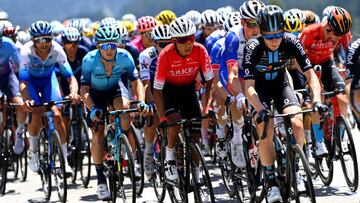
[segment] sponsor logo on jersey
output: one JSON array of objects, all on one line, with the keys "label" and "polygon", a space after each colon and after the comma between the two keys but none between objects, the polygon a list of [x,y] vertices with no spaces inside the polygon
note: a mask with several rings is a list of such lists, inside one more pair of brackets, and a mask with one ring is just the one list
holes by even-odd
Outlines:
[{"label": "sponsor logo on jersey", "polygon": [[255,66],[258,71],[261,72],[265,72],[269,71],[273,69],[272,65],[264,66],[266,65],[257,65]]}]

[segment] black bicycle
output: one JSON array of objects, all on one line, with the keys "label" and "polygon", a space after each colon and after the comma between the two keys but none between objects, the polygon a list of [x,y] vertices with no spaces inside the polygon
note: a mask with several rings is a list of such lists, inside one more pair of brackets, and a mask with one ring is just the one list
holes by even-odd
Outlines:
[{"label": "black bicycle", "polygon": [[[321,94],[325,96],[326,100],[325,104],[329,107],[329,111],[325,115],[322,121],[321,125],[325,136],[324,141],[326,147],[328,151],[328,154],[320,157],[315,155],[316,148],[314,144],[312,149],[313,153],[313,156],[315,159],[316,170],[319,176],[323,183],[327,186],[331,184],[333,177],[334,169],[333,165],[334,161],[340,160],[341,165],[346,182],[349,188],[353,192],[357,191],[359,179],[358,176],[358,167],[356,151],[351,130],[343,115],[340,114],[340,110],[337,109],[337,103],[334,97],[340,92],[336,91],[326,92]],[[315,138],[313,134],[312,138],[314,143]]]},{"label": "black bicycle", "polygon": [[[167,189],[170,196],[171,202],[176,203],[189,202],[188,193],[194,192],[194,198],[195,202],[215,202],[215,199],[210,177],[205,160],[198,145],[192,137],[192,131],[191,127],[193,122],[198,122],[205,118],[209,118],[209,116],[202,116],[204,117],[189,119],[183,119],[180,121],[167,126],[182,125],[182,130],[178,137],[175,147],[175,151],[177,159],[177,166],[179,177],[177,181],[171,181],[166,179],[164,170],[165,150],[167,142],[167,134],[165,126],[160,128],[161,135],[157,138],[155,146],[160,148],[155,151],[155,167],[156,171],[153,180],[154,189],[159,201],[164,199],[165,193],[165,189]],[[161,149],[160,154],[159,149]]]},{"label": "black bicycle", "polygon": [[[282,118],[284,123],[285,129],[285,135],[281,134],[274,134],[274,141],[275,149],[277,157],[277,169],[279,188],[284,202],[289,202],[294,200],[298,203],[303,202],[316,202],[315,194],[310,170],[308,161],[307,160],[302,149],[298,144],[295,144],[294,132],[291,123],[291,118],[298,114],[302,114],[306,113],[313,112],[313,109],[307,109],[309,110],[304,110],[294,113],[271,115],[269,113],[268,118]],[[262,186],[262,190],[260,193],[256,193],[256,202],[261,202],[265,197],[267,193],[267,186],[264,180]],[[297,185],[297,175],[301,175],[304,182],[305,187],[305,191],[299,191]],[[267,131],[265,130],[264,131],[260,139],[265,139],[267,136]],[[265,121],[265,125],[264,129],[268,128],[268,119]],[[276,129],[279,126],[275,126]]]},{"label": "black bicycle", "polygon": [[79,104],[77,105],[70,105],[70,118],[68,142],[68,156],[69,164],[73,170],[72,181],[74,184],[77,178],[77,174],[80,173],[80,178],[85,188],[87,188],[90,180],[91,168],[91,159],[90,140],[88,132],[89,128],[84,118],[83,105]]},{"label": "black bicycle", "polygon": [[[2,116],[3,111],[6,111],[5,125],[3,130],[3,134],[0,137],[0,194],[4,195],[6,190],[7,176],[8,171],[13,171],[15,179],[18,177],[19,169],[22,176],[22,181],[25,181],[27,176],[27,164],[26,137],[24,137],[24,149],[20,155],[16,155],[13,150],[15,139],[15,133],[14,129],[16,129],[16,118],[14,114],[16,106],[21,106],[18,104],[10,103],[10,102],[5,95],[1,95],[0,102],[1,107],[0,112],[1,116]],[[0,122],[2,122],[2,117],[1,117]],[[26,134],[24,131],[23,136]]]},{"label": "black bicycle", "polygon": [[51,109],[54,105],[66,104],[70,102],[69,100],[56,101],[58,102],[52,101],[44,103],[32,105],[32,107],[45,107],[45,116],[42,117],[42,128],[40,134],[38,149],[37,153],[39,153],[39,172],[41,179],[43,191],[47,200],[49,200],[51,196],[52,188],[52,176],[53,176],[58,196],[61,202],[65,203],[67,198],[67,175],[65,169],[65,158],[62,151],[61,144],[61,139],[59,134],[54,126],[54,122],[53,113]]}]

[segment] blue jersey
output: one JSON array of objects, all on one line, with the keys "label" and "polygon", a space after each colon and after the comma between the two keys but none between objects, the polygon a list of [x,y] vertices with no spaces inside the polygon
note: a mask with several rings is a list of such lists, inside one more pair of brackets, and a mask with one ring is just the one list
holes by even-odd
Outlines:
[{"label": "blue jersey", "polygon": [[128,77],[132,82],[140,77],[137,70],[135,67],[134,61],[129,52],[123,49],[118,48],[117,51],[115,65],[113,66],[111,75],[108,78],[106,75],[105,68],[101,60],[101,56],[100,55],[99,50],[95,50],[91,51],[85,56],[83,60],[82,66],[81,85],[88,85],[92,88],[96,90],[103,91],[109,90],[117,86],[119,81],[121,81],[121,76],[126,73]]},{"label": "blue jersey", "polygon": [[44,62],[35,52],[33,41],[29,41],[31,42],[26,43],[21,51],[20,58],[20,62],[19,77],[20,81],[25,80],[23,81],[28,81],[30,77],[41,79],[42,78],[47,78],[52,77],[52,73],[59,69],[62,75],[67,79],[73,76],[72,70],[70,64],[68,63],[66,55],[63,49],[57,42],[53,41],[50,52]]},{"label": "blue jersey", "polygon": [[244,28],[239,25],[232,27],[226,35],[225,44],[224,55],[227,67],[228,66],[233,66],[236,62],[239,68],[239,76],[242,77],[243,75],[243,71],[242,64],[244,52],[244,48],[246,44],[247,40],[244,35]]},{"label": "blue jersey", "polygon": [[18,50],[14,43],[10,38],[2,36],[4,37],[0,38],[0,76],[5,74],[9,72],[11,69],[11,65],[12,63],[18,66],[19,66],[19,63],[20,59]]},{"label": "blue jersey", "polygon": [[227,33],[223,30],[220,29],[213,32],[213,33],[206,38],[205,42],[205,46],[207,50],[207,51],[210,55],[213,46],[219,39],[223,38],[226,34]]}]

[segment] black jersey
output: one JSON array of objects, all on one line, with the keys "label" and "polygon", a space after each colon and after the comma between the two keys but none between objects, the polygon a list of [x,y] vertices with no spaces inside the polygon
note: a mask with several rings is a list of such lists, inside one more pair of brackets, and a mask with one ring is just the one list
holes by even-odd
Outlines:
[{"label": "black jersey", "polygon": [[347,51],[346,64],[346,79],[354,78],[355,77],[358,79],[360,76],[360,68],[359,70],[360,64],[360,42],[360,38],[358,38],[350,44]]}]

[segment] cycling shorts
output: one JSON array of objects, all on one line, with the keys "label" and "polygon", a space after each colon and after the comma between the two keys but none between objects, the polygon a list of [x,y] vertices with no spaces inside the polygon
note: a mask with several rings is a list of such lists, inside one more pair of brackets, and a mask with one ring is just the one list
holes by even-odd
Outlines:
[{"label": "cycling shorts", "polygon": [[339,71],[334,61],[332,60],[331,60],[319,65],[322,67],[321,76],[321,81],[324,87],[324,90],[328,92],[330,91],[334,91],[336,89],[340,90],[344,90],[345,88],[345,83],[339,72]]},{"label": "cycling shorts", "polygon": [[11,99],[17,96],[21,96],[19,86],[19,81],[15,74],[13,70],[8,71],[10,72],[4,74],[0,76],[0,95],[2,95],[4,94]]},{"label": "cycling shorts", "polygon": [[31,76],[29,76],[28,85],[28,89],[30,98],[34,100],[35,104],[40,104],[45,102],[54,101],[61,101],[62,97],[55,71],[53,71],[50,77],[42,78],[38,78]]},{"label": "cycling shorts", "polygon": [[113,102],[115,98],[121,97],[125,98],[129,98],[128,91],[122,82],[119,79],[118,85],[117,85],[113,88],[109,90],[103,91],[99,91],[95,89],[92,88],[91,87],[89,92],[92,99],[96,108],[102,109],[105,112],[108,106],[113,106]]}]

